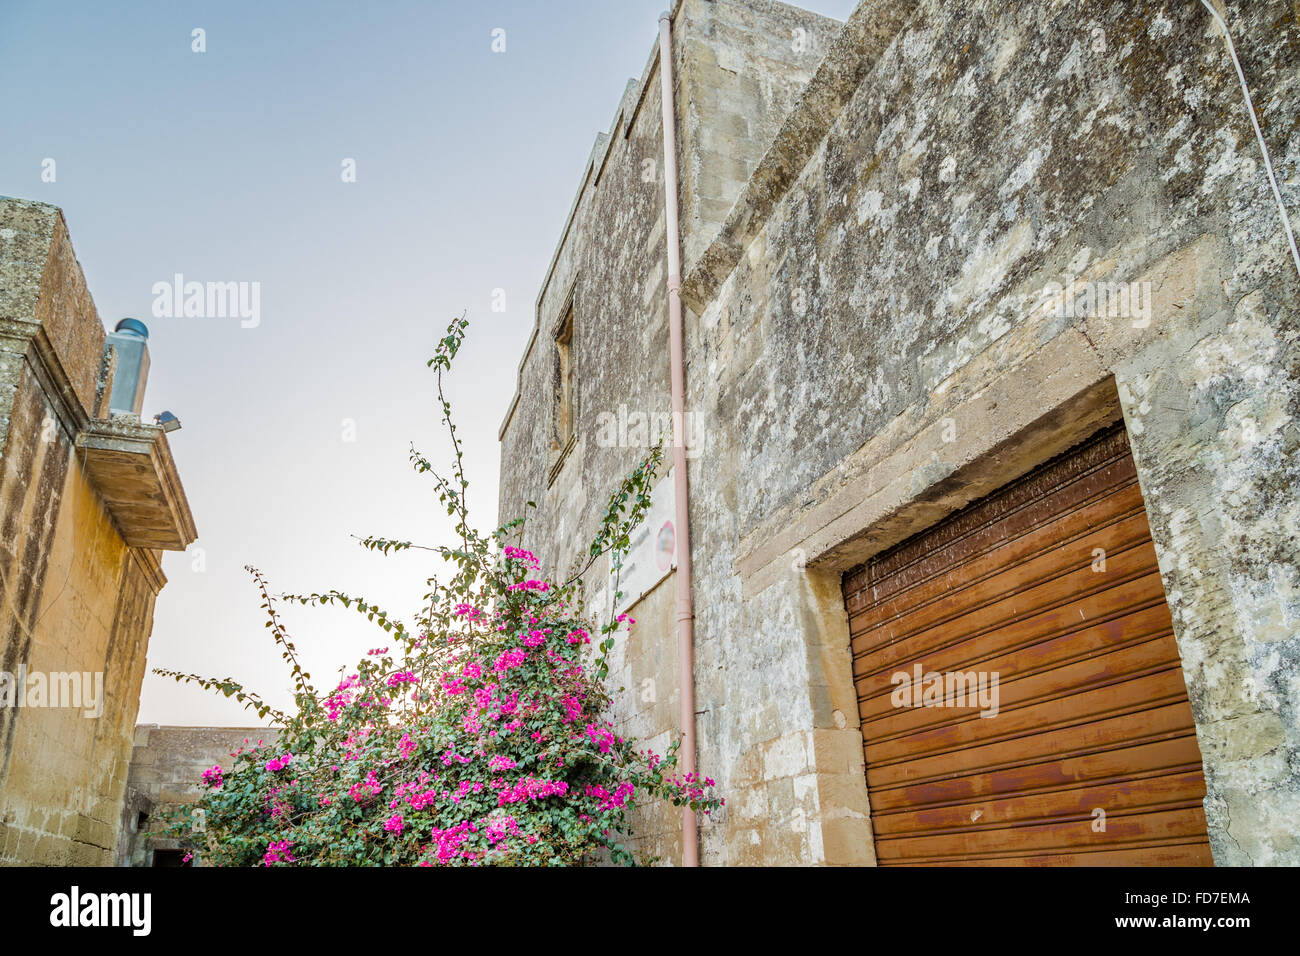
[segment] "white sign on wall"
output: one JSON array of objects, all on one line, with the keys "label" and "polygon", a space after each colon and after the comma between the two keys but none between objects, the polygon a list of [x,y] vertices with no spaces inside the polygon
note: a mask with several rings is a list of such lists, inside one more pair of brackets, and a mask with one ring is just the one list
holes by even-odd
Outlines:
[{"label": "white sign on wall", "polygon": [[[642,523],[632,532],[629,550],[624,560],[617,586],[623,595],[614,610],[615,614],[623,613],[661,582],[676,566],[675,498],[672,469],[652,489],[650,506]],[[601,621],[606,620],[611,596],[615,593],[616,583],[611,569],[609,579],[589,603],[589,608]]]}]

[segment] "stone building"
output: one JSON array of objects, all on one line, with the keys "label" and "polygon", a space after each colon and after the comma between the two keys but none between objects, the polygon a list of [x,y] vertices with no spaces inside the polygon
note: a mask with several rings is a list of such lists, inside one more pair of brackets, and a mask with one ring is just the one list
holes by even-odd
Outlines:
[{"label": "stone building", "polygon": [[183,847],[176,838],[151,835],[151,830],[167,812],[198,801],[204,789],[202,773],[217,764],[228,771],[234,766],[234,752],[260,746],[272,747],[280,732],[277,728],[255,727],[244,728],[169,726],[150,725],[136,726],[115,862],[118,866],[178,866],[203,864],[203,834],[195,833],[191,846]]},{"label": "stone building", "polygon": [[61,210],[43,203],[0,198],[0,603],[0,864],[107,865],[113,862],[156,596],[166,582],[159,562],[163,550],[184,550],[197,535],[163,428],[138,418],[147,367],[146,330],[132,319],[122,323],[121,334],[106,335],[74,253]]},{"label": "stone building", "polygon": [[[1203,2],[864,0],[844,25],[766,0],[678,0],[671,17],[685,322],[684,361],[698,765],[728,801],[698,832],[702,863],[1300,864],[1300,425],[1300,267],[1283,224],[1300,209],[1300,18],[1289,0],[1220,3],[1233,48]],[[661,89],[656,49],[595,145],[537,301],[534,330],[519,366],[517,393],[501,427],[501,522],[537,503],[524,542],[558,571],[591,539],[605,500],[671,409]],[[586,601],[602,615],[628,607],[636,623],[612,652],[611,679],[621,726],[660,747],[679,733],[672,484],[666,480],[621,584],[628,597],[615,609],[601,575],[588,579]],[[661,808],[641,809],[641,841],[669,862],[683,858],[680,816]]]}]

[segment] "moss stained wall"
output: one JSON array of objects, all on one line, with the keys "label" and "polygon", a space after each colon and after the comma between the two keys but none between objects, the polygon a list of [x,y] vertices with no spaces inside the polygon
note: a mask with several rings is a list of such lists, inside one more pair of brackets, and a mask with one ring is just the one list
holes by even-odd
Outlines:
[{"label": "moss stained wall", "polygon": [[[660,81],[657,43],[639,80],[630,82],[610,132],[599,136],[568,225],[538,300],[536,333],[520,365],[518,397],[502,428],[501,520],[521,514],[526,500],[540,505],[525,538],[547,566],[563,571],[590,539],[609,493],[649,448],[635,442],[607,445],[598,438],[601,415],[666,414],[669,408]],[[674,11],[674,32],[684,245],[701,248],[715,232],[839,26],[836,22],[782,4],[739,0],[683,0]],[[632,611],[641,623],[631,641],[636,651],[619,646],[612,659],[621,729],[664,746],[676,725],[675,645],[670,626],[650,628],[650,621],[670,622],[673,604],[671,575]],[[558,363],[553,331],[568,302],[573,303],[578,394],[576,441],[561,458],[554,421]],[[680,857],[679,813],[655,811],[642,828],[645,849],[668,860]],[[651,694],[643,685],[648,660],[664,664]]]},{"label": "moss stained wall", "polygon": [[[700,770],[718,779],[730,805],[703,829],[703,860],[715,863],[871,863],[870,825],[838,574],[1044,460],[1116,414],[1127,422],[1188,684],[1207,776],[1206,812],[1218,864],[1300,863],[1294,820],[1300,818],[1300,501],[1300,359],[1296,277],[1226,46],[1203,6],[1185,1],[1021,4],[865,1],[849,20],[704,250],[687,236],[688,408],[703,419],[705,440],[690,468],[694,544]],[[1294,3],[1267,0],[1225,5],[1291,216],[1300,205],[1300,24]],[[502,517],[536,499],[542,512],[530,543],[547,555],[594,511],[601,480],[631,464],[590,453],[541,494],[528,419],[508,425],[503,446]],[[662,315],[651,334],[614,323],[598,335],[600,373],[582,414],[645,402],[647,376],[665,380]],[[1134,283],[1150,292],[1150,315],[1057,314],[1050,283]],[[595,258],[589,274],[643,283],[660,262],[607,258],[595,225],[623,234],[618,205],[577,229]],[[545,413],[550,396],[526,377],[519,402]],[[599,301],[617,282],[586,286]]]}]

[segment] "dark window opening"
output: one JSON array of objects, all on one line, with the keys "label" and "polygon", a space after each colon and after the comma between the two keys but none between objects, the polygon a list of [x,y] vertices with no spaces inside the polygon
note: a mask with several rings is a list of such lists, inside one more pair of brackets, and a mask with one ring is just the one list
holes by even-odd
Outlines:
[{"label": "dark window opening", "polygon": [[555,338],[558,357],[557,416],[556,445],[563,450],[573,436],[575,426],[573,332],[573,309],[571,304],[567,309],[557,330]]}]

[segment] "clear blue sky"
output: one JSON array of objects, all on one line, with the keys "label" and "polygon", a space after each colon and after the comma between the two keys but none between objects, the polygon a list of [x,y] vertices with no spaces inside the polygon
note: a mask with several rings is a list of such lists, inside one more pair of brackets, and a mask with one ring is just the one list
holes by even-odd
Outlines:
[{"label": "clear blue sky", "polygon": [[[667,0],[596,2],[61,2],[0,1],[0,193],[62,206],[92,294],[107,328],[129,314],[149,324],[152,364],[144,415],[169,408],[184,424],[170,439],[200,532],[199,553],[164,555],[169,583],[158,602],[148,664],[243,680],[280,704],[287,701],[285,674],[267,636],[245,563],[260,566],[278,590],[359,592],[407,616],[432,568],[419,553],[386,558],[366,554],[349,535],[371,533],[435,543],[444,537],[429,483],[409,472],[408,443],[445,461],[425,359],[450,316],[466,310],[473,324],[450,389],[467,447],[472,509],[483,527],[495,517],[499,425],[513,393],[517,364],[532,324],[533,304],[596,133],[607,128],[628,78],[641,75]],[[260,282],[260,326],[242,329],[238,318],[153,318],[151,286],[176,274],[195,280]],[[381,642],[382,632],[341,611],[298,609],[287,614],[291,630],[318,680]],[[145,680],[139,722],[240,725],[257,721],[233,703],[150,675]],[[801,5],[844,20],[854,0],[812,0]],[[206,30],[206,53],[191,52],[191,30]],[[343,159],[356,159],[357,182],[341,182]],[[490,311],[492,290],[505,289],[506,312]],[[42,182],[42,161],[55,160],[56,182]],[[505,53],[490,49],[495,28],[505,29]]]}]

